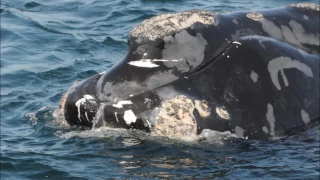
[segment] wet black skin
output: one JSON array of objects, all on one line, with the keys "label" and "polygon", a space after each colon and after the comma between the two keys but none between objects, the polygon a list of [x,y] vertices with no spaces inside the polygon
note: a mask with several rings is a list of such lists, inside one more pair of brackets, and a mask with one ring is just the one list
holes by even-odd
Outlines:
[{"label": "wet black skin", "polygon": [[[320,53],[319,46],[315,45],[303,44],[304,48],[298,47],[283,39],[277,40],[267,34],[263,29],[260,22],[247,18],[245,12],[233,12],[235,13],[219,14],[213,18],[220,20],[218,25],[204,25],[196,22],[193,27],[185,29],[189,34],[194,36],[199,32],[207,42],[203,61],[198,67],[190,67],[190,71],[182,73],[175,68],[169,68],[161,62],[157,62],[160,66],[156,68],[143,68],[129,65],[128,62],[143,59],[161,59],[165,43],[161,37],[154,41],[147,40],[137,43],[135,37],[128,35],[128,52],[118,63],[107,72],[102,75],[99,74],[82,81],[68,91],[65,104],[64,115],[67,122],[72,126],[92,128],[93,124],[97,127],[104,125],[119,128],[135,128],[150,132],[155,124],[147,125],[144,116],[150,116],[151,111],[156,107],[160,108],[162,103],[165,99],[158,94],[163,90],[169,88],[193,100],[206,100],[211,108],[210,116],[203,119],[195,109],[194,114],[197,121],[197,131],[198,135],[204,129],[234,132],[235,127],[238,126],[245,130],[243,135],[251,139],[267,139],[271,137],[270,133],[266,133],[260,129],[265,126],[270,130],[270,124],[266,118],[267,104],[271,104],[274,110],[276,135],[296,127],[304,125],[300,113],[301,109],[305,109],[312,120],[319,118],[319,71]],[[315,34],[319,33],[319,11],[290,7],[260,12],[267,19],[271,21],[277,26],[284,25],[289,27],[288,22],[292,19],[301,24],[306,31]],[[290,85],[286,88],[279,72],[278,76],[282,90],[280,91],[274,86],[267,68],[269,61],[281,56],[288,57],[294,60],[298,60],[312,68],[313,78],[308,77],[296,69],[285,70]],[[173,81],[167,81],[155,82],[156,86],[152,89],[148,88],[147,83],[151,75],[172,70],[172,74],[179,78]],[[138,118],[136,122],[129,125],[124,122],[123,113],[128,109],[132,110]],[[74,104],[85,95],[90,95],[95,98],[80,105],[80,121],[78,117],[78,107]],[[222,106],[226,108],[230,116],[229,120],[223,119],[216,113],[215,109]],[[130,100],[134,104],[126,105],[121,108],[112,107],[116,98],[120,100]],[[259,74],[259,79],[256,83],[249,77],[252,70]],[[103,115],[98,118],[94,118],[99,108],[104,103]],[[123,85],[124,82],[137,82],[135,87]],[[136,53],[141,45],[146,47],[143,53]],[[113,83],[108,89],[101,88],[107,83]],[[231,36],[238,30],[240,33],[235,37]],[[308,21],[303,19],[303,15],[308,15]],[[236,18],[238,25],[232,22]],[[241,43],[241,45],[232,43],[234,41]],[[146,103],[145,98],[152,100]],[[144,53],[148,53],[146,57],[142,57]],[[118,118],[114,117],[116,112]]]}]

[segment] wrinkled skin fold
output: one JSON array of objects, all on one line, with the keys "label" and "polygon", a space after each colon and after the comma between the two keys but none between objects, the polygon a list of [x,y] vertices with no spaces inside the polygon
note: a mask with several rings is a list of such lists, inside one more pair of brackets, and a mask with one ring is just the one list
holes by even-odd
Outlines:
[{"label": "wrinkled skin fold", "polygon": [[235,12],[222,14],[195,10],[157,16],[143,22],[131,30],[128,37],[128,50],[126,55],[106,73],[96,75],[85,80],[74,83],[62,98],[59,107],[55,113],[59,118],[64,120],[71,126],[93,128],[104,126],[119,128],[133,128],[146,131],[156,136],[166,136],[172,138],[198,135],[205,129],[220,131],[229,131],[241,138],[258,139],[268,139],[274,136],[281,135],[293,128],[303,126],[319,118],[319,37],[319,4],[297,4],[277,9],[253,12]]}]

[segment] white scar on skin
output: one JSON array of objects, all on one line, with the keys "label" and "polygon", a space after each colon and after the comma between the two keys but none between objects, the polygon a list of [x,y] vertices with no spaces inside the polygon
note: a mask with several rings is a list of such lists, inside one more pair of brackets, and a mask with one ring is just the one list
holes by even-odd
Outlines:
[{"label": "white scar on skin", "polygon": [[117,115],[117,112],[114,113],[116,118],[117,122],[119,122]]},{"label": "white scar on skin", "polygon": [[235,128],[235,132],[238,138],[242,138],[244,134],[244,128],[243,130],[240,126],[236,126]]},{"label": "white scar on skin", "polygon": [[235,19],[233,19],[232,22],[237,25],[238,25],[238,21]]},{"label": "white scar on skin", "polygon": [[168,61],[175,62],[181,61],[184,59],[178,59],[180,60],[176,59],[169,60],[163,59],[155,59],[151,61],[160,62],[170,62]]},{"label": "white scar on skin", "polygon": [[240,44],[242,43],[235,41],[231,43],[242,45]]},{"label": "white scar on skin", "polygon": [[268,128],[265,126],[263,126],[262,129],[266,134],[270,133],[268,132]]},{"label": "white scar on skin", "polygon": [[303,120],[305,124],[307,124],[311,122],[309,115],[306,111],[302,110],[301,109],[301,114],[302,120]]},{"label": "white scar on skin", "polygon": [[278,72],[280,71],[284,82],[286,87],[287,86],[289,85],[289,83],[285,74],[283,71],[285,69],[295,68],[303,72],[306,76],[311,77],[313,77],[313,74],[311,68],[307,66],[307,65],[296,60],[291,60],[290,58],[286,57],[279,57],[269,61],[268,66],[268,70],[270,74],[272,82],[276,87],[279,90],[281,90],[281,88],[278,77]]},{"label": "white scar on skin", "polygon": [[315,34],[306,32],[302,25],[297,22],[293,20],[292,19],[289,23],[289,25],[292,29],[293,34],[294,34],[299,42],[306,44],[315,45],[319,46],[320,45],[320,41],[319,38],[317,38]]},{"label": "white scar on skin", "polygon": [[250,76],[250,77],[254,83],[256,83],[258,79],[258,77],[259,77],[257,73],[255,73],[252,69]]},{"label": "white scar on skin", "polygon": [[132,104],[132,101],[128,100],[124,100],[126,101],[120,101],[116,104],[114,104],[111,106],[118,108],[123,108],[123,105],[127,105]]},{"label": "white scar on skin", "polygon": [[151,128],[151,126],[148,120],[146,120],[147,123],[150,128]]},{"label": "white scar on skin", "polygon": [[280,40],[283,39],[282,32],[280,28],[271,21],[270,21],[266,19],[262,19],[264,20],[260,21],[262,25],[263,30],[269,34],[270,36]]},{"label": "white scar on skin", "polygon": [[84,95],[83,98],[79,99],[75,104],[77,106],[78,110],[78,118],[81,122],[82,121],[80,117],[81,117],[80,110],[81,103],[82,104],[86,102],[86,100],[93,100],[94,98],[90,95]]},{"label": "white scar on skin", "polygon": [[[216,25],[219,23],[214,18],[215,13],[210,11],[198,10],[194,10],[192,11],[186,11],[178,13],[163,14],[158,16],[155,16],[149,19],[145,20],[140,24],[135,27],[130,31],[129,35],[134,37],[146,38],[153,41],[159,38],[173,34],[173,32],[179,32],[186,28],[190,27],[197,22],[207,26],[212,24]],[[139,38],[137,39],[139,42]]]},{"label": "white scar on skin", "polygon": [[268,103],[267,108],[267,110],[266,117],[269,123],[270,127],[270,135],[274,136],[275,134],[275,122],[276,120],[274,116],[274,112],[273,112],[274,110],[272,105]]},{"label": "white scar on skin", "polygon": [[85,112],[86,120],[87,118],[88,122],[90,122],[88,117],[87,112]]},{"label": "white scar on skin", "polygon": [[127,64],[138,67],[151,68],[155,68],[160,66],[156,64],[149,60],[141,60],[139,61],[132,61]]},{"label": "white scar on skin", "polygon": [[162,53],[162,58],[164,59],[168,59],[179,60],[179,63],[176,63],[164,61],[163,62],[164,65],[170,68],[172,67],[176,67],[180,72],[187,72],[191,69],[189,68],[194,68],[198,66],[203,62],[204,58],[204,53],[207,42],[202,36],[201,33],[197,33],[196,36],[194,36],[190,34],[185,30],[183,30],[175,35],[175,37],[171,36],[167,36],[163,38],[165,45],[164,49]]},{"label": "white scar on skin", "polygon": [[128,110],[126,111],[125,111],[124,115],[124,119],[127,125],[131,125],[129,124],[136,122],[137,117],[135,115],[132,110]]}]

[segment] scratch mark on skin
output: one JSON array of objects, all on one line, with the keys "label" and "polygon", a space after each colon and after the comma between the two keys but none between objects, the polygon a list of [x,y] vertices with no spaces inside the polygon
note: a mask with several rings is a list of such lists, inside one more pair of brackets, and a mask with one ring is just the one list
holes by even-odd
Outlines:
[{"label": "scratch mark on skin", "polygon": [[114,113],[116,118],[117,122],[119,122],[117,115],[117,112]]},{"label": "scratch mark on skin", "polygon": [[94,98],[90,95],[84,95],[83,98],[79,99],[75,104],[77,106],[78,110],[78,118],[82,123],[80,109],[81,104],[85,103],[87,100],[94,100]]},{"label": "scratch mark on skin", "polygon": [[148,125],[150,129],[151,127],[150,122],[147,120],[146,121]]},{"label": "scratch mark on skin", "polygon": [[89,118],[88,117],[87,112],[85,112],[85,115],[88,122],[90,122]]},{"label": "scratch mark on skin", "polygon": [[116,104],[114,104],[111,106],[118,108],[123,108],[123,105],[129,105],[133,103],[129,100],[125,100],[127,101],[120,101]]},{"label": "scratch mark on skin", "polygon": [[168,61],[175,62],[181,61],[184,59],[178,59],[180,60],[175,59],[171,60],[161,59],[155,59],[151,61],[158,62],[170,62]]},{"label": "scratch mark on skin", "polygon": [[242,45],[240,42],[235,41],[231,43]]}]

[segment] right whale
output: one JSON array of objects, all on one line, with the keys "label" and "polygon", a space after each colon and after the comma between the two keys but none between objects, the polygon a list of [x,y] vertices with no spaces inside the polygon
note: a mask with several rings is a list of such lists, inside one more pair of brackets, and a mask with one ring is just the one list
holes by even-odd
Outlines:
[{"label": "right whale", "polygon": [[229,131],[241,138],[256,139],[268,139],[277,135],[282,135],[294,128],[303,126],[314,120],[319,120],[319,51],[319,4],[301,3],[278,9],[253,12],[216,13],[196,10],[157,16],[144,21],[130,31],[128,39],[129,49],[126,55],[106,73],[96,75],[73,85],[62,98],[56,114],[62,119],[67,121],[69,125],[92,128],[104,126],[119,128],[133,128],[146,131],[156,136],[166,136],[172,138],[178,138],[200,134],[205,129],[220,131]]}]

